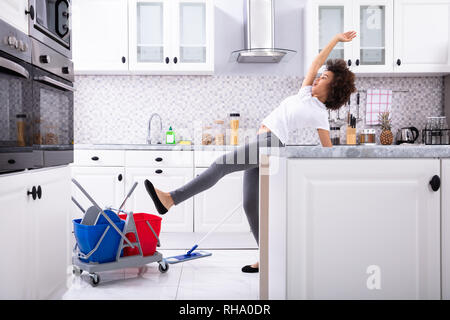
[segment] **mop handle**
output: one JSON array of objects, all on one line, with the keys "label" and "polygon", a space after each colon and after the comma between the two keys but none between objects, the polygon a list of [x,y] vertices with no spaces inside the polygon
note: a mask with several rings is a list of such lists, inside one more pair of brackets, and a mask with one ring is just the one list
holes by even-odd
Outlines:
[{"label": "mop handle", "polygon": [[135,182],[134,184],[127,195],[124,200],[120,206],[118,210],[120,212],[123,208],[124,207],[126,202],[129,198],[137,186],[138,184],[138,182]]},{"label": "mop handle", "polygon": [[[243,205],[240,202],[228,215],[223,218],[221,222],[220,222],[214,227],[202,238],[196,243],[194,250],[195,250],[196,246],[198,247],[199,244],[207,238],[210,234],[214,232],[224,223]],[[192,249],[191,253],[193,251]]]},{"label": "mop handle", "polygon": [[131,248],[134,248],[134,246],[125,235],[120,230],[113,221],[109,218],[95,201],[74,178],[72,178],[72,182],[74,183],[99,211],[112,227],[118,232],[122,239],[124,239]]}]

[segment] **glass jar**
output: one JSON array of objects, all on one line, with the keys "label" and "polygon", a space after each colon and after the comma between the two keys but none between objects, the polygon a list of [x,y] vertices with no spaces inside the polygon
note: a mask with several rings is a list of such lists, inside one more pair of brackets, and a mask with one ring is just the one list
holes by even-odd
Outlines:
[{"label": "glass jar", "polygon": [[202,132],[202,145],[208,145],[212,144],[213,139],[212,128],[211,126],[204,126]]},{"label": "glass jar", "polygon": [[17,137],[17,145],[22,147],[26,145],[25,138],[25,123],[26,115],[24,114],[17,114],[16,117]]},{"label": "glass jar", "polygon": [[216,145],[224,145],[225,143],[225,138],[224,121],[222,120],[215,120],[214,123],[214,140]]},{"label": "glass jar", "polygon": [[238,113],[230,113],[230,130],[231,128],[230,137],[230,145],[238,145],[239,141],[239,134],[238,136],[239,124],[240,114]]}]

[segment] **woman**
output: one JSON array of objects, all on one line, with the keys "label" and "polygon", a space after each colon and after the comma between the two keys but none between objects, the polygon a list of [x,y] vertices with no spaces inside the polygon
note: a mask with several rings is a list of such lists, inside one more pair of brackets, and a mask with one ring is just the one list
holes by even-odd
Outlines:
[{"label": "woman", "polygon": [[[332,147],[329,133],[328,110],[337,110],[349,100],[351,94],[356,90],[354,82],[356,76],[348,69],[344,60],[327,60],[327,68],[319,78],[315,79],[318,71],[324,64],[329,55],[338,42],[350,42],[356,36],[356,32],[350,31],[342,34],[337,34],[315,59],[306,75],[299,93],[286,99],[264,119],[255,140],[217,159],[207,170],[185,185],[171,192],[164,192],[155,188],[150,181],[145,180],[145,186],[159,213],[164,214],[173,206],[211,187],[224,176],[232,172],[245,170],[243,185],[243,207],[248,219],[253,235],[258,243],[259,237],[259,185],[258,147],[262,146],[275,147],[283,146],[287,141],[290,132],[299,128],[312,127],[317,129],[322,146],[327,147]],[[259,263],[242,267],[242,272],[259,272]],[[252,162],[251,155],[255,158]]]}]

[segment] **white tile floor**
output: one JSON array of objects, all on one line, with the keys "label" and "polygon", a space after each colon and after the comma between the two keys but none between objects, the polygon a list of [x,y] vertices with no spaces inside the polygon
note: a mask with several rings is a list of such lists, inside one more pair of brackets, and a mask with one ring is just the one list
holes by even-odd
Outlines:
[{"label": "white tile floor", "polygon": [[[259,298],[259,273],[247,274],[241,272],[242,266],[258,261],[258,250],[208,250],[212,256],[176,264],[170,265],[169,271],[163,274],[159,272],[157,263],[149,264],[146,272],[139,276],[137,267],[100,273],[101,282],[97,287],[93,287],[88,283],[87,274],[83,273],[82,277],[69,276],[67,283],[68,290],[63,294],[62,299],[150,299],[154,300],[161,299],[179,300],[186,299],[200,300],[225,299],[249,299],[253,300]],[[160,250],[165,257],[186,253],[182,250]]]}]

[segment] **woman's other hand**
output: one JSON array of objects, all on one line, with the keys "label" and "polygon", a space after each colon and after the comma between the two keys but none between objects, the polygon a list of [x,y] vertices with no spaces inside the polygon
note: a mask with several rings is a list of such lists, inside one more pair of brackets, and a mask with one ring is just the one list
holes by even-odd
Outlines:
[{"label": "woman's other hand", "polygon": [[339,42],[349,42],[353,40],[356,36],[357,35],[356,31],[348,31],[348,32],[337,34],[336,37]]}]

